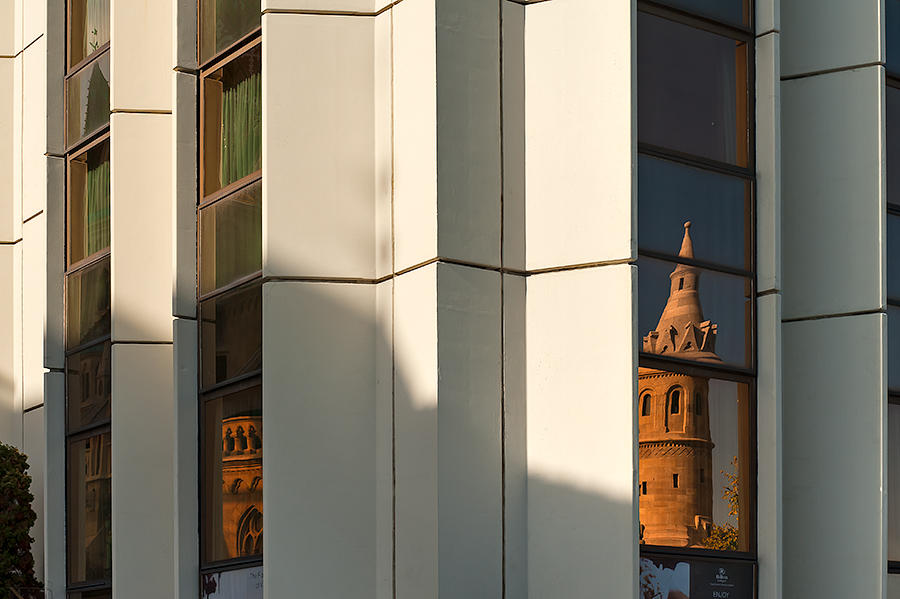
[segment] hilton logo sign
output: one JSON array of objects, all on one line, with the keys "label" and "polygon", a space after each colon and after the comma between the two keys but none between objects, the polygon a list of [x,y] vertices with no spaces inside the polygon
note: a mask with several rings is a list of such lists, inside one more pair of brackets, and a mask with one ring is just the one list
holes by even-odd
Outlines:
[{"label": "hilton logo sign", "polygon": [[725,564],[712,562],[696,561],[691,564],[691,599],[753,599],[754,589],[754,570],[752,564]]}]

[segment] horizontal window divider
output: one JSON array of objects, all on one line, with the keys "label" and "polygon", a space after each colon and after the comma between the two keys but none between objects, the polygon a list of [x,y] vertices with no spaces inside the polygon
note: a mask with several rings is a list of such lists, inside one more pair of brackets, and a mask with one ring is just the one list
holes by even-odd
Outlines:
[{"label": "horizontal window divider", "polygon": [[890,306],[896,307],[900,307],[900,298],[897,298],[889,296],[887,298],[887,305]]},{"label": "horizontal window divider", "polygon": [[65,350],[65,356],[67,357],[93,347],[98,346],[111,340],[111,335],[108,334],[101,337],[93,339],[72,348]]},{"label": "horizontal window divider", "polygon": [[[900,405],[900,389],[890,389],[889,387],[888,394],[888,403],[894,405]],[[900,562],[896,563],[900,564]]]},{"label": "horizontal window divider", "polygon": [[263,282],[262,271],[258,271],[244,276],[233,281],[223,286],[201,295],[197,294],[201,303],[206,301],[228,293],[244,286],[250,287],[252,283],[256,280]]},{"label": "horizontal window divider", "polygon": [[664,355],[639,352],[639,367],[656,369],[665,371],[683,373],[690,376],[697,376],[713,378],[751,384],[755,384],[756,378],[756,369],[723,364],[704,363],[688,360],[664,356]]},{"label": "horizontal window divider", "polygon": [[261,554],[251,557],[242,557],[212,562],[206,565],[201,565],[200,570],[200,574],[208,574],[229,571],[238,570],[263,565],[263,558]]},{"label": "horizontal window divider", "polygon": [[640,544],[640,555],[672,556],[697,558],[703,560],[739,562],[757,564],[757,559],[755,552],[726,551],[699,548],[663,546]]},{"label": "horizontal window divider", "polygon": [[69,266],[65,273],[66,276],[73,275],[94,265],[102,262],[110,257],[110,248],[109,246],[84,258]]},{"label": "horizontal window divider", "polygon": [[111,432],[111,419],[105,419],[105,420],[78,428],[70,432],[66,431],[66,442],[75,442],[95,436],[107,432]]},{"label": "horizontal window divider", "polygon": [[896,574],[900,573],[900,561],[894,561],[888,560],[887,564],[888,574]]},{"label": "horizontal window divider", "polygon": [[106,52],[110,49],[110,41],[101,46],[68,70],[64,78],[67,80],[78,74],[82,70],[98,59]]},{"label": "horizontal window divider", "polygon": [[238,192],[262,179],[262,171],[260,169],[218,190],[207,196],[198,204],[198,208],[202,210]]},{"label": "horizontal window divider", "polygon": [[841,313],[835,313],[789,318],[783,318],[781,322],[786,323],[802,322],[809,321],[848,317],[869,315],[878,314],[886,314],[887,312],[886,308],[876,308],[872,309]]},{"label": "horizontal window divider", "polygon": [[73,158],[90,149],[95,145],[103,141],[101,137],[108,136],[110,127],[108,122],[91,132],[76,142],[67,147],[65,151],[68,158]]},{"label": "horizontal window divider", "polygon": [[[900,73],[893,73],[886,68],[885,69],[885,82],[887,86],[894,88],[900,88]],[[899,564],[900,562],[895,562]]]},{"label": "horizontal window divider", "polygon": [[94,591],[107,590],[112,588],[112,584],[111,581],[104,580],[102,581],[92,581],[73,583],[66,585],[67,592],[79,592]]},{"label": "horizontal window divider", "polygon": [[900,204],[894,204],[890,202],[887,202],[886,206],[888,214],[900,216]]},{"label": "horizontal window divider", "polygon": [[[241,55],[246,51],[260,44],[262,40],[262,30],[260,26],[247,34],[200,65],[200,76],[204,77],[224,66]],[[200,37],[198,33],[198,56],[199,54],[199,41]]]},{"label": "horizontal window divider", "polygon": [[[96,137],[91,134],[91,139],[83,147],[79,147],[77,153],[73,151],[68,152],[66,156],[65,156],[70,162],[95,147],[106,141],[110,138],[108,127],[110,126],[108,124],[102,127],[108,129]],[[87,140],[83,140],[80,144]]]},{"label": "horizontal window divider", "polygon": [[746,27],[727,23],[710,16],[688,11],[650,0],[638,0],[637,5],[639,11],[668,19],[680,23],[723,36],[746,42],[752,42],[756,36],[753,26],[753,17],[751,13],[751,25]]},{"label": "horizontal window divider", "polygon": [[750,271],[715,263],[708,262],[691,258],[680,257],[676,255],[638,248],[639,257],[645,257],[655,259],[662,260],[676,264],[682,264],[702,268],[705,270],[715,271],[751,279],[755,277],[754,273]]},{"label": "horizontal window divider", "polygon": [[256,370],[236,376],[208,387],[203,387],[201,382],[198,386],[201,403],[213,399],[232,393],[248,389],[262,384],[262,369],[256,369]]},{"label": "horizontal window divider", "polygon": [[[710,159],[680,151],[638,141],[638,153],[652,157],[663,159],[702,169],[746,179],[755,184],[755,166],[743,167]],[[751,165],[753,152],[751,150]]]}]

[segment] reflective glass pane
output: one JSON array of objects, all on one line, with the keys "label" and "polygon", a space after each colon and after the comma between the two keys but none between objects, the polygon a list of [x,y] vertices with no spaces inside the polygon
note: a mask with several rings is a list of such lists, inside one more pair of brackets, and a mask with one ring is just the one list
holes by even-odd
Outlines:
[{"label": "reflective glass pane", "polygon": [[67,522],[67,546],[68,584],[111,579],[111,436],[109,432],[103,432],[85,439],[70,442],[68,447]]},{"label": "reflective glass pane", "polygon": [[748,64],[746,43],[738,41],[640,12],[638,22],[638,115],[639,141],[741,166],[748,166]]},{"label": "reflective glass pane", "polygon": [[107,257],[97,263],[77,271],[66,278],[67,296],[66,309],[67,347],[76,347],[94,339],[109,335],[110,331],[110,267],[109,258]]},{"label": "reflective glass pane", "polygon": [[887,202],[900,207],[900,89],[886,86],[886,138],[887,186]]},{"label": "reflective glass pane", "polygon": [[259,566],[251,568],[201,575],[201,599],[263,599],[263,568]]},{"label": "reflective glass pane", "polygon": [[110,39],[110,0],[70,0],[69,9],[69,68],[76,65],[107,43]]},{"label": "reflective glass pane", "polygon": [[888,404],[888,411],[888,555],[888,561],[900,561],[900,405]]},{"label": "reflective glass pane", "polygon": [[888,387],[892,390],[900,391],[900,307],[892,305],[888,305]]},{"label": "reflective glass pane", "polygon": [[203,79],[204,109],[203,120],[204,129],[203,148],[203,194],[208,195],[260,169],[261,163],[261,45],[257,46]]},{"label": "reflective glass pane", "polygon": [[[262,451],[263,427],[261,386],[251,388],[204,402],[203,412],[203,453],[202,457],[203,477],[203,511],[202,515],[203,561],[207,563],[238,557],[262,554]],[[216,596],[231,597],[221,593]]]},{"label": "reflective glass pane", "polygon": [[749,27],[750,23],[750,0],[661,0],[660,3],[689,12],[714,19],[734,25]]},{"label": "reflective glass pane", "polygon": [[752,397],[746,384],[647,368],[639,368],[638,393],[650,396],[650,415],[639,417],[639,461],[640,539],[641,544],[737,551],[749,551],[751,546],[753,488],[752,451],[754,440],[750,418]]},{"label": "reflective glass pane", "polygon": [[885,0],[885,6],[886,46],[886,69],[889,73],[896,74],[900,74],[900,0]]},{"label": "reflective glass pane", "polygon": [[887,294],[889,299],[896,301],[900,304],[900,216],[892,214],[887,214],[887,263],[888,270],[887,285]]},{"label": "reflective glass pane", "polygon": [[261,15],[260,4],[258,0],[200,0],[200,63],[204,62],[255,29],[261,26]]},{"label": "reflective glass pane", "polygon": [[261,269],[261,180],[229,197],[201,210],[200,215],[200,293],[206,293]]},{"label": "reflective glass pane", "polygon": [[677,256],[682,243],[684,222],[690,222],[694,258],[746,270],[751,270],[751,230],[750,226],[751,184],[748,180],[703,170],[648,156],[640,155],[638,172],[639,248]]},{"label": "reflective glass pane", "polygon": [[68,236],[69,264],[73,264],[93,254],[109,247],[110,239],[110,174],[109,141],[107,140],[74,158],[69,163],[69,207],[67,216]]},{"label": "reflective glass pane", "polygon": [[72,592],[67,594],[67,599],[112,599],[112,595],[111,590],[103,590],[99,591],[92,591]]},{"label": "reflective glass pane", "polygon": [[108,51],[83,68],[66,81],[67,109],[67,142],[70,146],[93,132],[108,124],[110,112],[109,79],[110,65]]},{"label": "reflective glass pane", "polygon": [[107,341],[66,357],[66,376],[67,426],[68,430],[76,430],[89,425],[110,420],[110,400],[111,370],[110,342]]},{"label": "reflective glass pane", "polygon": [[642,352],[709,363],[725,363],[745,367],[751,367],[751,342],[752,288],[750,279],[661,260],[639,258],[638,263],[639,271],[639,326],[642,337]]},{"label": "reflective glass pane", "polygon": [[201,386],[205,388],[226,380],[261,369],[262,359],[262,335],[261,286],[256,284],[201,302]]}]

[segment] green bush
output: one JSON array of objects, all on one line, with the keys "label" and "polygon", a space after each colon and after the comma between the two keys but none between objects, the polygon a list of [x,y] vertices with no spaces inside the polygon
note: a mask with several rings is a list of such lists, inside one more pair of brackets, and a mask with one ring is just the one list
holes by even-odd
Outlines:
[{"label": "green bush", "polygon": [[28,466],[26,456],[14,447],[0,443],[0,599],[15,599],[35,596],[35,589],[41,586],[34,576],[34,561],[31,551],[32,539],[29,534],[37,516],[31,507],[33,496],[30,491],[31,478],[27,473]]}]

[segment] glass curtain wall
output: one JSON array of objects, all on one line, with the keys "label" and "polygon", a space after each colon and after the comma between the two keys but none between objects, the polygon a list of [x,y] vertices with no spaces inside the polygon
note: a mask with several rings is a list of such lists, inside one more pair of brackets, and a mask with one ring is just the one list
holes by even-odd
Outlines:
[{"label": "glass curtain wall", "polygon": [[200,371],[199,375],[201,595],[204,599],[262,598],[263,489],[262,338],[261,265],[262,261],[261,180],[261,19],[258,3],[235,0],[199,0],[200,109],[201,113],[198,215],[198,272]]},{"label": "glass curtain wall", "polygon": [[754,155],[753,140],[753,53],[752,6],[749,0],[664,0],[647,4],[638,0],[638,247],[640,351],[636,411],[639,427],[639,497],[642,598],[707,596],[719,567],[727,567],[734,582],[752,592],[756,558],[756,420]]},{"label": "glass curtain wall", "polygon": [[885,95],[886,136],[887,248],[888,384],[888,570],[893,574],[900,574],[900,0],[885,0],[886,52],[886,80]]},{"label": "glass curtain wall", "polygon": [[65,319],[66,475],[66,539],[67,595],[70,599],[93,598],[111,598],[112,553],[111,548],[111,442],[110,240],[109,41],[109,0],[67,0],[67,27],[65,92],[66,96],[66,168]]}]

